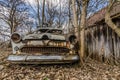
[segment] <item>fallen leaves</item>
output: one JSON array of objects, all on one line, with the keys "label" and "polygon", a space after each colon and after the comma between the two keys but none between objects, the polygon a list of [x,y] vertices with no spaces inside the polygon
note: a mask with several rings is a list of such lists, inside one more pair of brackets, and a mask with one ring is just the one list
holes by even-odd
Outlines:
[{"label": "fallen leaves", "polygon": [[0,71],[3,70],[4,66],[2,65],[0,65]]},{"label": "fallen leaves", "polygon": [[[109,80],[107,79],[112,80],[119,80],[120,78],[120,67],[118,66],[113,66],[109,65],[99,62],[96,61],[91,59],[88,59],[85,64],[84,67],[79,67],[76,65],[69,64],[65,65],[15,65],[8,63],[4,62],[6,63],[0,65],[0,80]],[[5,58],[9,53],[8,51],[4,51],[4,56],[2,53],[2,57],[1,55],[0,59],[3,59],[3,55]],[[6,61],[5,59],[2,61]]]}]

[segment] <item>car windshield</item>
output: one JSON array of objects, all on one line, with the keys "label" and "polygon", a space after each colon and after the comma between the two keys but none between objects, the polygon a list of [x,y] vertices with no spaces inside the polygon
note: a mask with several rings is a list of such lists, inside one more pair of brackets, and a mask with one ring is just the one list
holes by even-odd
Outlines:
[{"label": "car windshield", "polygon": [[62,30],[56,29],[40,29],[36,32],[43,33],[47,33],[58,34],[62,34]]}]

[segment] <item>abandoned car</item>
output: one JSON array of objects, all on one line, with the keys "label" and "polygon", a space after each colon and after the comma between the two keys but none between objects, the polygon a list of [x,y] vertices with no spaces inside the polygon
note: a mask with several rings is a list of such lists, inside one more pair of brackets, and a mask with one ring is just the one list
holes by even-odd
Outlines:
[{"label": "abandoned car", "polygon": [[79,60],[78,51],[76,48],[77,40],[74,34],[63,34],[63,30],[59,28],[42,27],[42,28],[37,29],[37,30],[30,34],[22,35],[16,32],[11,35],[11,41],[13,53],[8,56],[7,60],[12,63],[29,64],[46,64],[63,63],[71,63],[75,62]]}]

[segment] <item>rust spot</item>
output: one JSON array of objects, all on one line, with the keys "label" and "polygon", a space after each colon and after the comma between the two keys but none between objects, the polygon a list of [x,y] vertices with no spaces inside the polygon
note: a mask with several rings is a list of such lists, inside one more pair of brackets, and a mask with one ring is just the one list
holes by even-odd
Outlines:
[{"label": "rust spot", "polygon": [[21,52],[26,53],[58,53],[56,54],[62,53],[60,54],[65,53],[69,53],[70,50],[68,48],[62,47],[23,47],[21,50]]}]

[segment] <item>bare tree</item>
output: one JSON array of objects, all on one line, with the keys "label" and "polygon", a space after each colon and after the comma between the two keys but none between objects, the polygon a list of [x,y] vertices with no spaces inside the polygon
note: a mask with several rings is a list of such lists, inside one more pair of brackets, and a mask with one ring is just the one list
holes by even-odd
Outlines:
[{"label": "bare tree", "polygon": [[46,10],[45,10],[47,14],[45,15],[46,17],[46,22],[50,25],[48,26],[52,26],[54,23],[55,18],[58,12],[57,9],[57,5],[54,6],[52,2],[47,1],[46,4]]},{"label": "bare tree", "polygon": [[78,23],[77,14],[76,3],[75,5],[76,1],[74,0],[72,0],[72,4],[73,16],[73,21],[75,29],[75,32],[78,37]]},{"label": "bare tree", "polygon": [[18,26],[21,26],[26,17],[25,16],[26,13],[25,12],[27,9],[25,5],[24,1],[20,0],[3,0],[5,1],[0,1],[0,6],[4,7],[4,11],[3,9],[4,12],[1,12],[0,15],[1,15],[0,19],[4,21],[6,25],[7,24],[10,28],[11,32],[11,34],[16,31]]},{"label": "bare tree", "polygon": [[43,26],[44,21],[45,17],[44,19],[45,16],[44,11],[45,13],[45,0],[43,0],[43,4],[42,11],[42,28]]},{"label": "bare tree", "polygon": [[[89,1],[90,0],[83,0],[82,3],[81,17],[81,23],[80,21],[81,25],[80,23],[81,32],[79,32],[80,34],[80,54],[81,58],[83,58],[85,53],[85,30],[86,22],[87,12],[87,8]],[[82,60],[81,59],[81,61],[82,61]]]},{"label": "bare tree", "polygon": [[82,10],[79,12],[81,12],[80,25],[79,27],[78,23],[78,19],[76,18],[78,18],[77,9],[75,3],[76,3],[75,0],[72,0],[73,16],[74,20],[73,18],[75,29],[76,27],[75,31],[79,40],[80,50],[79,48],[79,53],[81,64],[83,64],[83,59],[85,51],[85,39],[84,41],[85,37],[84,32],[85,30],[84,29],[86,25],[87,12],[87,8],[88,6],[89,0],[78,0],[76,1],[80,3],[77,4],[82,4],[77,7],[82,7],[82,9],[78,8],[78,10]]},{"label": "bare tree", "polygon": [[[109,0],[109,6],[108,4],[105,16],[105,21],[111,29],[113,29],[118,35],[119,37],[120,35],[120,28],[116,25],[113,23],[110,12],[112,10],[113,6],[116,2],[119,2],[116,0]],[[120,2],[119,3],[120,5]]]},{"label": "bare tree", "polygon": [[37,4],[37,10],[38,20],[38,24],[40,27],[40,21],[41,23],[40,16],[40,4],[39,0],[36,0]]}]

